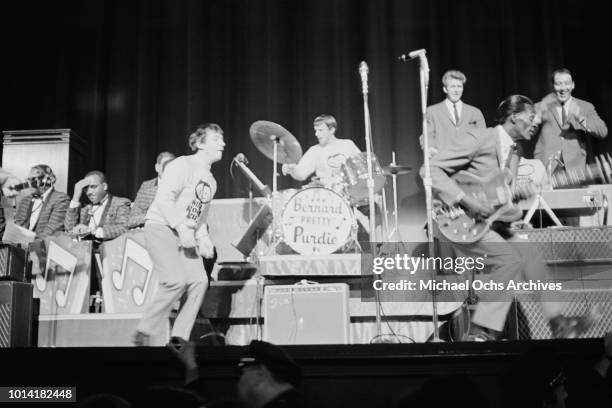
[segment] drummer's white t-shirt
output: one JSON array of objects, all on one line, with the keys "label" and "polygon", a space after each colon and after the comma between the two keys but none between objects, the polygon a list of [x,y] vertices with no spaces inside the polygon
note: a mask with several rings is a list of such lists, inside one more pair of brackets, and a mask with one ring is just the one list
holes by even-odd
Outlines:
[{"label": "drummer's white t-shirt", "polygon": [[328,178],[333,175],[335,170],[340,168],[347,158],[355,154],[360,153],[359,149],[351,139],[336,139],[324,147],[318,144],[313,146],[308,149],[299,162],[298,166],[310,175],[314,172],[316,176],[322,179]]}]

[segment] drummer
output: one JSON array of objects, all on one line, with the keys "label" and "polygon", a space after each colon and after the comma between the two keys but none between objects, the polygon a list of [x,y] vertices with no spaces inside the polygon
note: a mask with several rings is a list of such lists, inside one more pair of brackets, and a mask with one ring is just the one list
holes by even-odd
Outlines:
[{"label": "drummer", "polygon": [[304,181],[314,173],[323,186],[330,188],[338,181],[340,168],[347,158],[355,154],[361,153],[359,149],[351,139],[338,139],[335,135],[337,127],[337,121],[333,116],[324,114],[314,118],[314,131],[319,143],[309,148],[297,164],[283,164],[282,169],[283,175],[289,175],[297,181]]}]

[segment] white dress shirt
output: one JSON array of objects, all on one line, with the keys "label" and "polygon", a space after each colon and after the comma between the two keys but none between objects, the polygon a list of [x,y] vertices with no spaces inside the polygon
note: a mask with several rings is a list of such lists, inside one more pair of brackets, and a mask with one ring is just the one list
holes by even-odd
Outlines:
[{"label": "white dress shirt", "polygon": [[33,232],[40,216],[41,211],[45,201],[52,192],[53,188],[51,186],[41,197],[32,197],[32,208],[30,217],[29,222],[29,230]]}]

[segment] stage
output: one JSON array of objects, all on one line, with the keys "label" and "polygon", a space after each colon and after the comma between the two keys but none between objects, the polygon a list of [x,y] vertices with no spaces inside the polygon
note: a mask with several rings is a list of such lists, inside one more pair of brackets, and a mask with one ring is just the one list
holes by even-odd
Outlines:
[{"label": "stage", "polygon": [[[451,343],[291,346],[284,347],[303,369],[302,391],[309,405],[319,407],[389,407],[401,396],[420,387],[425,380],[434,376],[454,374],[469,374],[492,407],[502,405],[503,379],[524,362],[522,356],[535,350],[549,349],[558,355],[558,361],[569,367],[579,364],[593,362],[603,354],[603,341],[599,339],[583,339],[579,340],[513,341],[482,343]],[[147,386],[166,384],[180,385],[182,381],[182,367],[165,347],[126,348],[120,347],[107,348],[22,348],[0,349],[0,360],[4,363],[0,375],[0,383],[4,386],[76,386],[79,400],[91,394],[103,392],[115,393],[129,398]],[[198,347],[197,354],[204,386],[201,393],[211,399],[234,395],[234,385],[236,380],[235,365],[245,351],[246,347],[228,346]]]}]

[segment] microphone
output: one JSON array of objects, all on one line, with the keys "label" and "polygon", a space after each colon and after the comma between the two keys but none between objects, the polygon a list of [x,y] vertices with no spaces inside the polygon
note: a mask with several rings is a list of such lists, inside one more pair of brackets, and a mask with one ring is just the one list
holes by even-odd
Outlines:
[{"label": "microphone", "polygon": [[11,186],[10,188],[11,190],[20,191],[29,188],[36,188],[40,185],[39,184],[36,179],[32,180],[26,180],[25,182]]},{"label": "microphone", "polygon": [[234,160],[241,163],[248,164],[249,162],[245,155],[242,153],[238,153],[234,159]]},{"label": "microphone", "polygon": [[270,197],[272,193],[267,185],[264,185],[246,165],[248,161],[243,153],[239,153],[233,160],[243,173],[256,187],[265,197]]},{"label": "microphone", "polygon": [[368,83],[367,85],[369,69],[367,63],[363,60],[359,65],[359,73],[361,77],[362,85],[362,93],[367,95],[368,91]]},{"label": "microphone", "polygon": [[407,55],[405,54],[400,55],[398,58],[399,61],[405,62],[412,59],[425,56],[426,50],[424,49],[420,49],[412,51]]}]

